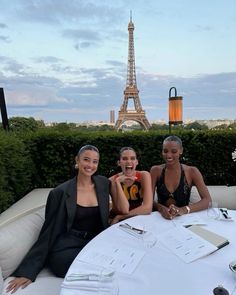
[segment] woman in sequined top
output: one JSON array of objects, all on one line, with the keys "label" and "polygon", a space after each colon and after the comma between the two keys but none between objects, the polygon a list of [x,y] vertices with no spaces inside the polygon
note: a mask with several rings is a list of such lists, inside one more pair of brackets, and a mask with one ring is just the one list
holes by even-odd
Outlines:
[{"label": "woman in sequined top", "polygon": [[[162,154],[165,164],[153,166],[150,171],[152,182],[153,196],[156,188],[157,201],[154,201],[154,209],[160,212],[163,217],[167,219],[171,219],[179,215],[187,214],[191,212],[194,212],[208,208],[211,198],[200,171],[195,167],[186,165],[180,163],[180,157],[183,152],[182,140],[176,136],[168,136],[163,143]],[[201,199],[197,202],[189,205],[191,189],[195,184]]]},{"label": "woman in sequined top", "polygon": [[112,224],[116,223],[129,217],[141,214],[150,214],[152,210],[153,200],[152,196],[151,181],[150,173],[147,171],[137,171],[136,167],[138,164],[136,153],[134,149],[130,147],[123,147],[120,151],[120,157],[118,163],[122,170],[119,174],[114,175],[110,178],[112,185],[111,187],[112,195],[118,198],[123,201],[129,211],[129,214],[120,214],[117,208],[113,204],[111,215],[112,220]]}]

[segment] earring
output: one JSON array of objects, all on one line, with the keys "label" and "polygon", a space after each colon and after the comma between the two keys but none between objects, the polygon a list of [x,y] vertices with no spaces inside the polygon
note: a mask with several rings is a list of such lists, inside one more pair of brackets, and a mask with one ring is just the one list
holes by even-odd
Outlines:
[{"label": "earring", "polygon": [[76,162],[75,167],[76,171],[78,168],[78,164]]}]

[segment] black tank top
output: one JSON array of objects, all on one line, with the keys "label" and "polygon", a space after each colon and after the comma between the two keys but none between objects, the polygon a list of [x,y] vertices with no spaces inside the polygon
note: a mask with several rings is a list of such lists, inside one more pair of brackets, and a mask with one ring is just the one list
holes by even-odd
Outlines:
[{"label": "black tank top", "polygon": [[101,218],[98,206],[87,207],[76,204],[76,213],[72,228],[77,230],[80,231],[85,231],[96,234],[100,233],[103,229]]},{"label": "black tank top", "polygon": [[174,204],[179,207],[185,206],[189,204],[191,189],[187,183],[184,171],[182,165],[181,166],[181,174],[179,184],[175,191],[171,193],[172,192],[169,192],[165,184],[165,173],[166,167],[163,168],[159,181],[156,184],[156,188],[158,199],[158,203],[163,204],[161,205],[169,206],[170,204]]}]

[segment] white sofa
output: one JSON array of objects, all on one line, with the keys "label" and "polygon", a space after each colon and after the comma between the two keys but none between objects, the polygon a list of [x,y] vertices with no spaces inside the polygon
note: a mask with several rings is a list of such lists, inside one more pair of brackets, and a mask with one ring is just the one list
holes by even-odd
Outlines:
[{"label": "white sofa", "polygon": [[[37,238],[44,220],[44,212],[46,200],[50,189],[35,189],[0,215],[0,294],[3,295],[9,294],[4,291],[7,284],[10,279],[9,275],[13,272],[24,256]],[[56,277],[47,269],[43,269],[36,279],[36,281],[24,289],[19,290],[14,294],[19,295],[59,295],[62,279]],[[223,186],[208,186],[212,199],[218,203],[220,207],[224,207],[236,210],[236,186],[231,187]],[[195,202],[200,198],[195,187],[192,187],[191,202]]]},{"label": "white sofa", "polygon": [[[5,287],[11,278],[9,276],[16,268],[24,256],[36,240],[40,230],[44,221],[45,203],[50,189],[47,188],[43,189],[35,189],[0,215],[0,290],[0,294],[3,295],[10,294],[5,292]],[[15,294],[24,295],[47,295],[60,294],[60,287],[62,279],[54,276],[49,270],[45,268],[40,273],[34,283],[30,284],[27,288],[18,290]]]}]

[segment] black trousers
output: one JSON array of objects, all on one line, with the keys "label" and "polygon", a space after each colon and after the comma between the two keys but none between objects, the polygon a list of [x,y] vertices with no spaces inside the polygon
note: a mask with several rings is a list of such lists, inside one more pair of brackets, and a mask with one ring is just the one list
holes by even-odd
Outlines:
[{"label": "black trousers", "polygon": [[68,270],[73,261],[79,253],[95,235],[88,232],[72,230],[70,232],[66,233],[59,237],[54,246],[48,257],[48,265],[51,270],[56,276],[61,277],[65,277]]}]

